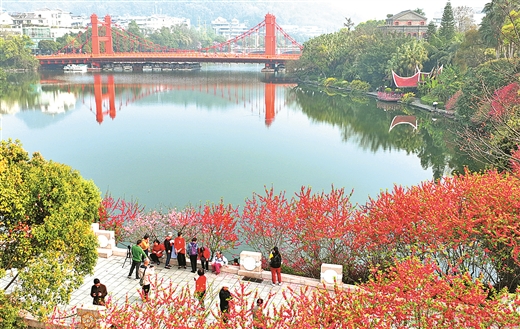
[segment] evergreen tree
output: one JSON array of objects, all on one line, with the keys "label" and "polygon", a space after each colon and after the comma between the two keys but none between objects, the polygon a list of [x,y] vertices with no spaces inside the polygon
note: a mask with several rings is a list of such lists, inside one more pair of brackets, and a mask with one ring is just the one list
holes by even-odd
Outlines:
[{"label": "evergreen tree", "polygon": [[441,22],[441,25],[439,29],[439,35],[446,41],[452,41],[450,40],[454,37],[455,31],[455,23],[453,10],[450,1],[448,1],[445,5]]},{"label": "evergreen tree", "polygon": [[414,11],[414,12],[420,15],[424,16],[426,15],[423,9],[422,8],[418,8],[412,11]]},{"label": "evergreen tree", "polygon": [[437,29],[435,23],[434,24],[432,20],[428,25],[427,33],[426,38],[427,41],[430,41],[432,37],[434,37],[437,33]]}]

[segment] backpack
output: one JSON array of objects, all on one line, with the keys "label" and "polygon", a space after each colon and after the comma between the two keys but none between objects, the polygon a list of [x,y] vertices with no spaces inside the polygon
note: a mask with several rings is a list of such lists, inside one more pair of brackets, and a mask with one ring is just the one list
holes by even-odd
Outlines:
[{"label": "backpack", "polygon": [[197,255],[198,253],[198,247],[196,243],[191,242],[189,245],[189,255]]},{"label": "backpack", "polygon": [[280,254],[278,254],[274,256],[270,259],[270,267],[277,268],[281,267],[281,258]]},{"label": "backpack", "polygon": [[143,286],[144,284],[144,280],[147,268],[146,266],[142,276],[141,277],[139,282],[140,286]]}]

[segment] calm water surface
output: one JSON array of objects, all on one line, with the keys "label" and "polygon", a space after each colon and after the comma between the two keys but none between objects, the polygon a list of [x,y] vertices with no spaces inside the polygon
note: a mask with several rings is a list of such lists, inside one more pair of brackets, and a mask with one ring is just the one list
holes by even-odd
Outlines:
[{"label": "calm water surface", "polygon": [[[198,72],[126,73],[43,73],[38,81],[30,86],[25,99],[2,99],[2,138],[20,139],[27,152],[40,151],[45,158],[64,163],[80,171],[83,177],[93,180],[102,192],[110,191],[113,196],[137,200],[148,209],[163,207],[182,208],[189,204],[223,201],[241,206],[255,192],[262,193],[265,186],[292,195],[303,186],[311,186],[314,192],[329,191],[332,185],[354,191],[352,202],[365,203],[369,196],[376,197],[381,190],[390,189],[396,184],[408,186],[448,173],[461,163],[454,163],[456,156],[445,152],[446,147],[437,145],[440,138],[435,126],[444,121],[407,109],[383,109],[376,106],[375,100],[361,97],[329,96],[314,90],[306,90],[286,82],[266,83],[270,78],[259,72],[260,66],[205,66]],[[397,125],[389,131],[394,116],[408,119],[415,115],[419,125],[417,131],[409,124]]]}]

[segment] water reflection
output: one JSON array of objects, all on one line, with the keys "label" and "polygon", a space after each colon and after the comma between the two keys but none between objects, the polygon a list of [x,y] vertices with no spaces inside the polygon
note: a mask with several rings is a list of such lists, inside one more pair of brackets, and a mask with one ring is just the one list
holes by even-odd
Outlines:
[{"label": "water reflection", "polygon": [[379,109],[383,109],[384,111],[395,110],[399,111],[403,110],[404,106],[402,103],[392,102],[386,102],[377,100],[376,103],[376,107]]},{"label": "water reflection", "polygon": [[[42,79],[36,86],[34,98],[31,102],[33,106],[21,106],[18,102],[8,103],[2,100],[0,107],[3,113],[14,114],[24,109],[31,110],[39,110],[47,114],[60,114],[73,109],[78,102],[90,104],[90,110],[95,113],[95,120],[101,125],[106,118],[116,119],[117,113],[133,103],[160,93],[166,93],[174,91],[188,91],[202,93],[223,99],[232,103],[243,103],[244,108],[250,106],[252,111],[257,111],[264,114],[264,123],[268,128],[274,121],[277,113],[288,103],[280,89],[293,87],[297,85],[289,79],[277,78],[262,79],[267,82],[259,85],[257,80],[249,84],[244,82],[238,83],[231,81],[210,80],[200,84],[179,84],[177,80],[157,82],[157,80],[139,83],[116,83],[115,75],[105,74],[89,74],[90,79],[86,79],[83,75],[80,80]],[[263,106],[259,101],[263,93]]]},{"label": "water reflection", "polygon": [[[18,80],[3,87],[0,108],[1,113],[5,113],[3,137],[19,138],[29,151],[40,151],[51,159],[69,164],[94,180],[104,192],[109,188],[116,195],[134,196],[145,204],[170,203],[181,206],[203,200],[218,201],[222,196],[236,204],[267,186],[273,185],[277,190],[296,191],[304,184],[318,189],[329,189],[331,184],[337,187],[355,188],[362,198],[398,184],[411,185],[424,179],[439,178],[455,170],[459,171],[470,162],[457,150],[454,123],[401,105],[387,109],[366,95],[328,93],[315,89],[296,85],[284,77],[265,76],[255,72],[203,71],[198,72],[169,74],[145,74],[103,73],[76,75],[46,74],[27,81]],[[407,118],[408,124],[395,124],[400,121]],[[117,147],[107,142],[117,140]]]},{"label": "water reflection", "polygon": [[[373,153],[378,153],[382,151],[403,150],[410,154],[416,154],[420,159],[423,169],[431,168],[433,172],[433,178],[437,179],[455,172],[462,172],[466,166],[473,170],[479,170],[479,166],[460,151],[457,146],[456,123],[443,117],[435,117],[432,113],[414,109],[401,104],[380,102],[366,96],[353,94],[347,95],[329,95],[323,96],[319,90],[307,87],[295,88],[298,104],[309,117],[321,122],[325,122],[340,127],[344,142],[355,142],[360,148]],[[401,122],[410,125],[414,128],[407,130],[405,126],[397,127]]]},{"label": "water reflection", "polygon": [[389,132],[395,127],[398,125],[403,124],[407,124],[413,127],[413,131],[417,130],[418,125],[418,121],[416,116],[404,115],[398,115],[393,118],[391,123],[390,125]]}]

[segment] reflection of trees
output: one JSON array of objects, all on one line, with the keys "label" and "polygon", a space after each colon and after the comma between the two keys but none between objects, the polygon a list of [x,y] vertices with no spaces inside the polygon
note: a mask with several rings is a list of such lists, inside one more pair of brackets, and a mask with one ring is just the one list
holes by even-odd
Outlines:
[{"label": "reflection of trees", "polygon": [[[8,76],[6,80],[0,81],[0,98],[4,104],[8,105],[21,104],[32,106],[37,103],[38,91],[36,87],[39,79],[37,73],[27,72],[23,74],[13,74]],[[8,110],[6,109],[0,109],[0,112]]]},{"label": "reflection of trees", "polygon": [[[455,135],[450,132],[456,130],[450,120],[441,118],[433,121],[430,113],[405,109],[401,111],[385,111],[377,108],[374,99],[348,95],[325,96],[317,91],[304,88],[297,88],[293,90],[296,95],[296,101],[308,117],[319,122],[326,122],[334,126],[340,127],[343,140],[354,142],[362,149],[373,152],[381,151],[402,150],[410,154],[416,154],[420,159],[423,169],[431,168],[435,179],[440,178],[454,171],[462,171],[465,165],[469,165],[471,170],[477,167],[459,152],[455,145]],[[416,132],[408,126],[397,126],[389,133],[389,127],[393,117],[401,114],[414,115],[418,117],[419,128]]]}]

